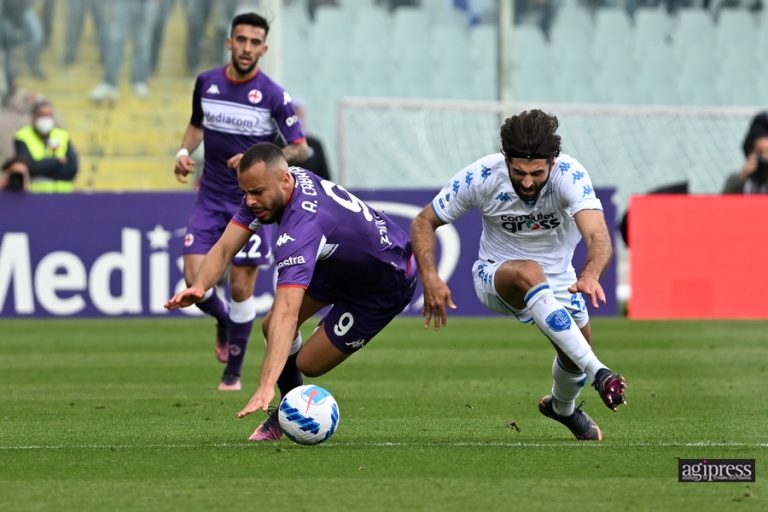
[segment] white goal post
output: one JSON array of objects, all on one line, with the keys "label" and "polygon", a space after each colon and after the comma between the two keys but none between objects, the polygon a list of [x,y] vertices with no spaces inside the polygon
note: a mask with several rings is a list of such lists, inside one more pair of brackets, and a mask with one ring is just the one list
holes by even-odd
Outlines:
[{"label": "white goal post", "polygon": [[483,155],[499,151],[499,128],[505,117],[524,110],[539,108],[558,116],[564,151],[579,160],[588,170],[596,187],[616,187],[618,207],[623,210],[630,195],[646,192],[666,184],[688,181],[690,193],[719,193],[728,174],[737,171],[743,162],[742,141],[752,118],[761,107],[718,108],[545,104],[351,97],[339,100],[337,115],[338,181],[348,188],[428,188],[439,189],[452,175]]}]

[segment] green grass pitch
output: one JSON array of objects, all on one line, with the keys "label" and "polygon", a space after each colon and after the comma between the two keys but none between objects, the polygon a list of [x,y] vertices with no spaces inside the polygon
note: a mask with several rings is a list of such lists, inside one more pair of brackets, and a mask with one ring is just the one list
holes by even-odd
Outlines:
[{"label": "green grass pitch", "polygon": [[[255,389],[263,350],[260,333],[253,336],[244,371],[244,391],[224,394],[215,390],[222,367],[213,359],[213,322],[199,319],[128,320],[0,320],[0,511],[203,510],[327,511],[501,511],[512,510],[647,511],[768,510],[768,322],[633,322],[621,319],[593,319],[597,357],[628,377],[628,406],[613,414],[591,388],[584,391],[585,408],[605,431],[603,443],[577,443],[565,428],[537,413],[537,400],[549,391],[553,350],[536,329],[505,318],[467,319],[452,317],[445,331],[424,331],[419,318],[399,318],[366,348],[325,377],[310,380],[332,391],[342,412],[338,432],[324,445],[302,448],[286,439],[265,445],[246,440],[262,417],[235,418]],[[756,483],[677,483],[677,458],[756,458]]]}]

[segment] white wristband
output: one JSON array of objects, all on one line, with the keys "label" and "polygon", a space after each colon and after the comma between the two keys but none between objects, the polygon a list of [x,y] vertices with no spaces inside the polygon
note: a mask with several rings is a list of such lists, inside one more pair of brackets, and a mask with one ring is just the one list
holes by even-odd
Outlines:
[{"label": "white wristband", "polygon": [[189,156],[189,150],[186,148],[181,148],[176,154],[176,160],[183,156]]}]

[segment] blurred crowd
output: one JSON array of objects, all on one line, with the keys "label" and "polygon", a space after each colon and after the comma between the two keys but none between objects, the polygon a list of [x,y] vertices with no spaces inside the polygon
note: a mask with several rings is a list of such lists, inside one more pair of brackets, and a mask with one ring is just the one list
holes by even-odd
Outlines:
[{"label": "blurred crowd", "polygon": [[[181,5],[186,19],[186,65],[189,75],[193,76],[204,66],[219,64],[222,57],[219,44],[212,44],[226,39],[230,21],[236,12],[259,9],[260,1],[220,0],[215,2],[203,0],[0,0],[0,92],[4,106],[15,92],[19,64],[23,62],[32,77],[43,80],[50,71],[41,66],[41,53],[49,49],[54,17],[64,17],[66,30],[64,35],[62,65],[66,68],[76,63],[84,24],[89,17],[94,27],[102,70],[101,79],[89,92],[93,101],[115,101],[118,96],[118,81],[125,56],[129,54],[131,62],[130,79],[133,93],[141,98],[149,94],[148,79],[156,70],[169,15],[177,2]],[[639,7],[665,7],[670,14],[683,7],[701,7],[715,12],[726,7],[742,7],[755,11],[763,9],[763,0],[515,0],[513,14],[515,23],[537,24],[548,35],[551,24],[565,1],[573,1],[590,10],[606,7],[624,7],[632,16]],[[375,0],[375,4],[392,12],[398,8],[420,6],[429,2],[442,2],[445,8],[458,10],[466,14],[469,24],[496,23],[498,4],[490,0]],[[322,6],[338,6],[342,0],[283,0],[285,4],[302,3],[306,6],[310,19],[314,19],[317,9]],[[125,51],[130,43],[131,51]]]},{"label": "blurred crowd", "polygon": [[[101,66],[101,81],[95,84],[89,95],[93,101],[117,100],[120,73],[126,56],[130,56],[131,66],[130,76],[133,93],[140,97],[150,94],[147,82],[157,68],[168,19],[177,1],[182,6],[186,21],[186,67],[190,76],[194,76],[203,66],[220,63],[223,57],[223,42],[228,35],[229,23],[236,12],[257,7],[259,1],[222,0],[214,2],[207,0],[41,0],[0,0],[0,94],[6,107],[17,89],[17,77],[22,67],[34,79],[43,80],[53,71],[42,69],[41,54],[49,49],[54,17],[63,17],[66,29],[63,40],[61,63],[64,69],[76,64],[85,22],[90,19],[94,29]],[[222,44],[210,44],[220,40]]]}]

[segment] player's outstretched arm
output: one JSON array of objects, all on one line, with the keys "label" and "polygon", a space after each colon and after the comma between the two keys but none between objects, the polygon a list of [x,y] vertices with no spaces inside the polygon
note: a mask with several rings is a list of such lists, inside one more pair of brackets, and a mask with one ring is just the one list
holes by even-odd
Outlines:
[{"label": "player's outstretched arm", "polygon": [[203,260],[192,284],[186,289],[175,295],[165,304],[165,308],[170,310],[188,306],[197,302],[203,298],[205,291],[215,285],[220,279],[233,257],[247,242],[252,234],[249,230],[237,224],[230,223],[216,244],[212,247]]},{"label": "player's outstretched arm", "polygon": [[588,296],[593,307],[598,308],[600,304],[606,304],[606,297],[603,289],[599,281],[600,277],[610,261],[612,250],[610,238],[602,212],[598,210],[583,210],[576,213],[574,218],[587,247],[587,255],[585,264],[576,281],[568,290],[572,293],[580,292]]},{"label": "player's outstretched arm", "polygon": [[447,324],[447,308],[456,309],[450,290],[446,283],[439,277],[434,259],[434,253],[436,241],[435,230],[440,226],[444,224],[436,215],[430,203],[421,211],[411,223],[411,240],[418,269],[424,292],[424,302],[422,310],[424,318],[424,327],[428,328],[434,321],[434,329],[438,330]]},{"label": "player's outstretched arm", "polygon": [[190,306],[202,300],[205,294],[205,289],[189,287],[176,294],[168,300],[164,306],[168,310],[173,310]]},{"label": "player's outstretched arm", "polygon": [[243,409],[237,414],[241,418],[259,410],[267,411],[275,395],[274,388],[287,360],[297,327],[299,311],[305,292],[304,288],[298,287],[277,287],[275,298],[270,315],[269,330],[267,334],[267,345],[260,376],[258,389]]}]

